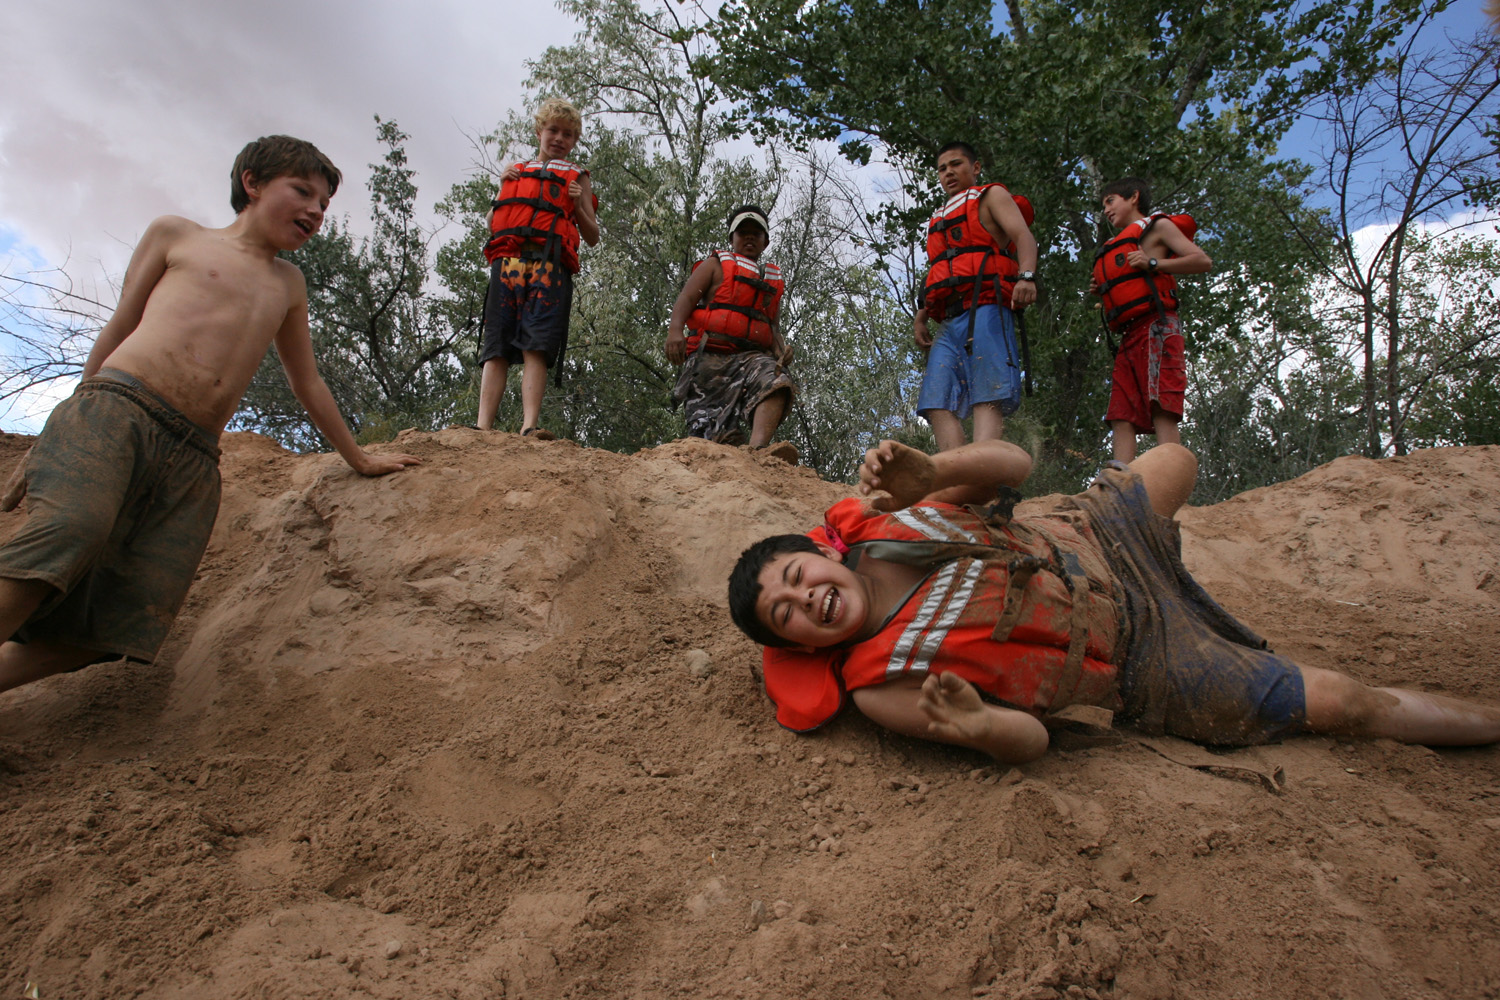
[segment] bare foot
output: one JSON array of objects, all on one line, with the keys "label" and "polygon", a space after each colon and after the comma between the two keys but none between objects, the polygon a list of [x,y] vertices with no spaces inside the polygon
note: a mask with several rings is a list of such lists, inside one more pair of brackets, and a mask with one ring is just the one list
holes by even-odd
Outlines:
[{"label": "bare foot", "polygon": [[946,672],[941,674],[929,674],[922,686],[918,707],[930,720],[928,728],[932,736],[945,741],[973,745],[983,742],[988,735],[988,721],[984,703],[973,686],[955,673]]},{"label": "bare foot", "polygon": [[911,506],[932,492],[936,471],[932,458],[924,453],[895,441],[887,440],[868,450],[860,470],[860,491],[864,496],[876,491],[884,491],[888,497],[874,497],[871,505],[882,511],[895,511]]},{"label": "bare foot", "polygon": [[521,430],[522,437],[532,437],[540,441],[551,441],[557,439],[555,434],[540,427],[535,427]]}]

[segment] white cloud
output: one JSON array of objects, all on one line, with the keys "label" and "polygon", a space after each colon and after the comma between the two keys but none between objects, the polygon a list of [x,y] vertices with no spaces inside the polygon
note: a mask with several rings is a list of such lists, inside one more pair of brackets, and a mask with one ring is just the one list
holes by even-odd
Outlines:
[{"label": "white cloud", "polygon": [[571,38],[576,26],[551,5],[432,0],[428,3],[270,0],[244,5],[195,0],[140,0],[127,4],[88,0],[51,0],[9,7],[3,52],[11,84],[0,93],[0,223],[47,260],[120,272],[136,239],[153,217],[172,212],[212,225],[230,222],[227,175],[235,153],[251,138],[278,131],[316,142],[345,171],[346,183],[332,206],[335,214],[364,217],[367,163],[380,157],[371,115],[395,118],[412,137],[407,149],[427,205],[464,176],[473,153],[463,132],[488,129],[522,100],[523,61]]}]

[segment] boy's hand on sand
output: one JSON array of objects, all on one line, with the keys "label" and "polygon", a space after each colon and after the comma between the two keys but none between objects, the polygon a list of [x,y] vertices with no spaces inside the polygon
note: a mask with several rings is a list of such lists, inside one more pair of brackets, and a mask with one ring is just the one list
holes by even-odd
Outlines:
[{"label": "boy's hand on sand", "polygon": [[860,480],[859,493],[867,496],[876,491],[883,491],[890,496],[874,498],[871,503],[876,510],[889,512],[906,508],[919,501],[932,492],[937,469],[929,455],[895,441],[887,440],[868,450],[859,472]]},{"label": "boy's hand on sand", "polygon": [[30,452],[29,447],[15,467],[5,485],[3,492],[0,496],[0,511],[7,512],[15,510],[27,493],[27,482],[25,472]]},{"label": "boy's hand on sand", "polygon": [[515,164],[510,164],[502,173],[501,178],[503,182],[513,181],[519,179],[521,173],[519,169]]},{"label": "boy's hand on sand", "polygon": [[939,739],[947,741],[974,741],[986,737],[988,730],[988,720],[984,703],[973,686],[955,673],[947,672],[940,674],[929,674],[922,686],[918,704],[919,709],[930,718],[929,732]]},{"label": "boy's hand on sand", "polygon": [[422,459],[408,454],[372,454],[365,452],[363,461],[354,468],[362,475],[372,477],[384,475],[404,469],[405,467],[422,464]]}]

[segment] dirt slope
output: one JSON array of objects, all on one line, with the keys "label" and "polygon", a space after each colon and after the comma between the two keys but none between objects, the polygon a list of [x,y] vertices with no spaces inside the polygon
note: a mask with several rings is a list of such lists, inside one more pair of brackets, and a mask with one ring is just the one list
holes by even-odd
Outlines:
[{"label": "dirt slope", "polygon": [[[1314,738],[1216,757],[1167,745],[1178,759],[1285,773],[1285,791],[1176,763],[1136,742],[1059,750],[1015,772],[975,755],[891,736],[850,715],[812,739],[778,730],[750,672],[758,653],[727,624],[722,581],[742,546],[767,532],[804,529],[844,488],[747,452],[687,440],[628,456],[457,429],[405,436],[394,446],[424,456],[424,467],[377,481],[359,479],[332,456],[295,457],[250,434],[226,437],[224,509],[197,584],[158,665],[105,664],[0,697],[0,992],[14,996],[31,980],[47,1000],[324,997],[1121,998],[1482,998],[1500,992],[1500,750],[1445,751]],[[1205,584],[1285,653],[1364,677],[1500,702],[1495,652],[1500,591],[1500,449],[1463,449],[1377,462],[1345,458],[1297,480],[1184,514],[1186,561]],[[0,466],[11,466],[28,440],[3,438]]]}]

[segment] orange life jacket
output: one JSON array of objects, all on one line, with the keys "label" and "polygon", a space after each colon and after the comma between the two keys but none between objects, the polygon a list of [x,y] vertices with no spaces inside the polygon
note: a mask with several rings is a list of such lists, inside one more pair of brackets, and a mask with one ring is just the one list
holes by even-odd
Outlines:
[{"label": "orange life jacket", "polygon": [[1125,638],[1120,627],[1121,592],[1084,517],[1062,514],[1018,519],[994,529],[969,509],[928,501],[895,513],[870,515],[859,499],[849,498],[828,509],[825,525],[808,534],[815,540],[866,556],[907,563],[934,564],[930,573],[873,638],[846,648],[828,648],[809,652],[767,647],[763,655],[763,678],[781,725],[800,733],[820,727],[840,712],[847,691],[909,675],[954,672],[997,700],[1040,717],[1070,704],[1091,704],[1118,710],[1117,665],[1123,659]]},{"label": "orange life jacket", "polygon": [[[497,199],[492,202],[489,237],[484,248],[485,259],[491,263],[499,257],[518,255],[526,243],[541,241],[544,258],[560,264],[573,274],[579,271],[579,232],[576,224],[574,199],[567,193],[569,184],[588,172],[569,161],[549,160],[514,164],[521,174],[517,179],[503,182]],[[596,208],[599,201],[596,195],[593,200]]]},{"label": "orange life jacket", "polygon": [[1154,314],[1163,316],[1178,309],[1176,277],[1170,274],[1137,269],[1128,263],[1128,253],[1140,249],[1150,229],[1158,220],[1164,219],[1175,225],[1191,240],[1197,232],[1196,224],[1190,215],[1167,216],[1162,213],[1154,213],[1127,225],[1099,251],[1094,262],[1093,275],[1103,301],[1105,323],[1111,330],[1122,331],[1144,316]]},{"label": "orange life jacket", "polygon": [[745,350],[769,350],[773,345],[773,326],[784,291],[784,281],[779,267],[762,259],[758,261],[727,250],[715,252],[723,278],[710,302],[692,310],[687,323],[690,332],[685,345],[688,353],[696,352],[706,333],[708,341],[705,349],[710,352],[729,353]]},{"label": "orange life jacket", "polygon": [[[975,304],[996,303],[995,287],[998,280],[1004,306],[1012,308],[1012,294],[1019,267],[1012,242],[1002,248],[979,220],[980,204],[985,191],[994,186],[1006,190],[1004,184],[992,183],[973,187],[951,197],[928,224],[927,249],[930,267],[926,280],[923,300],[930,319],[941,319],[950,312],[957,314]],[[1032,206],[1025,196],[1013,196],[1027,226],[1035,220]]]}]

